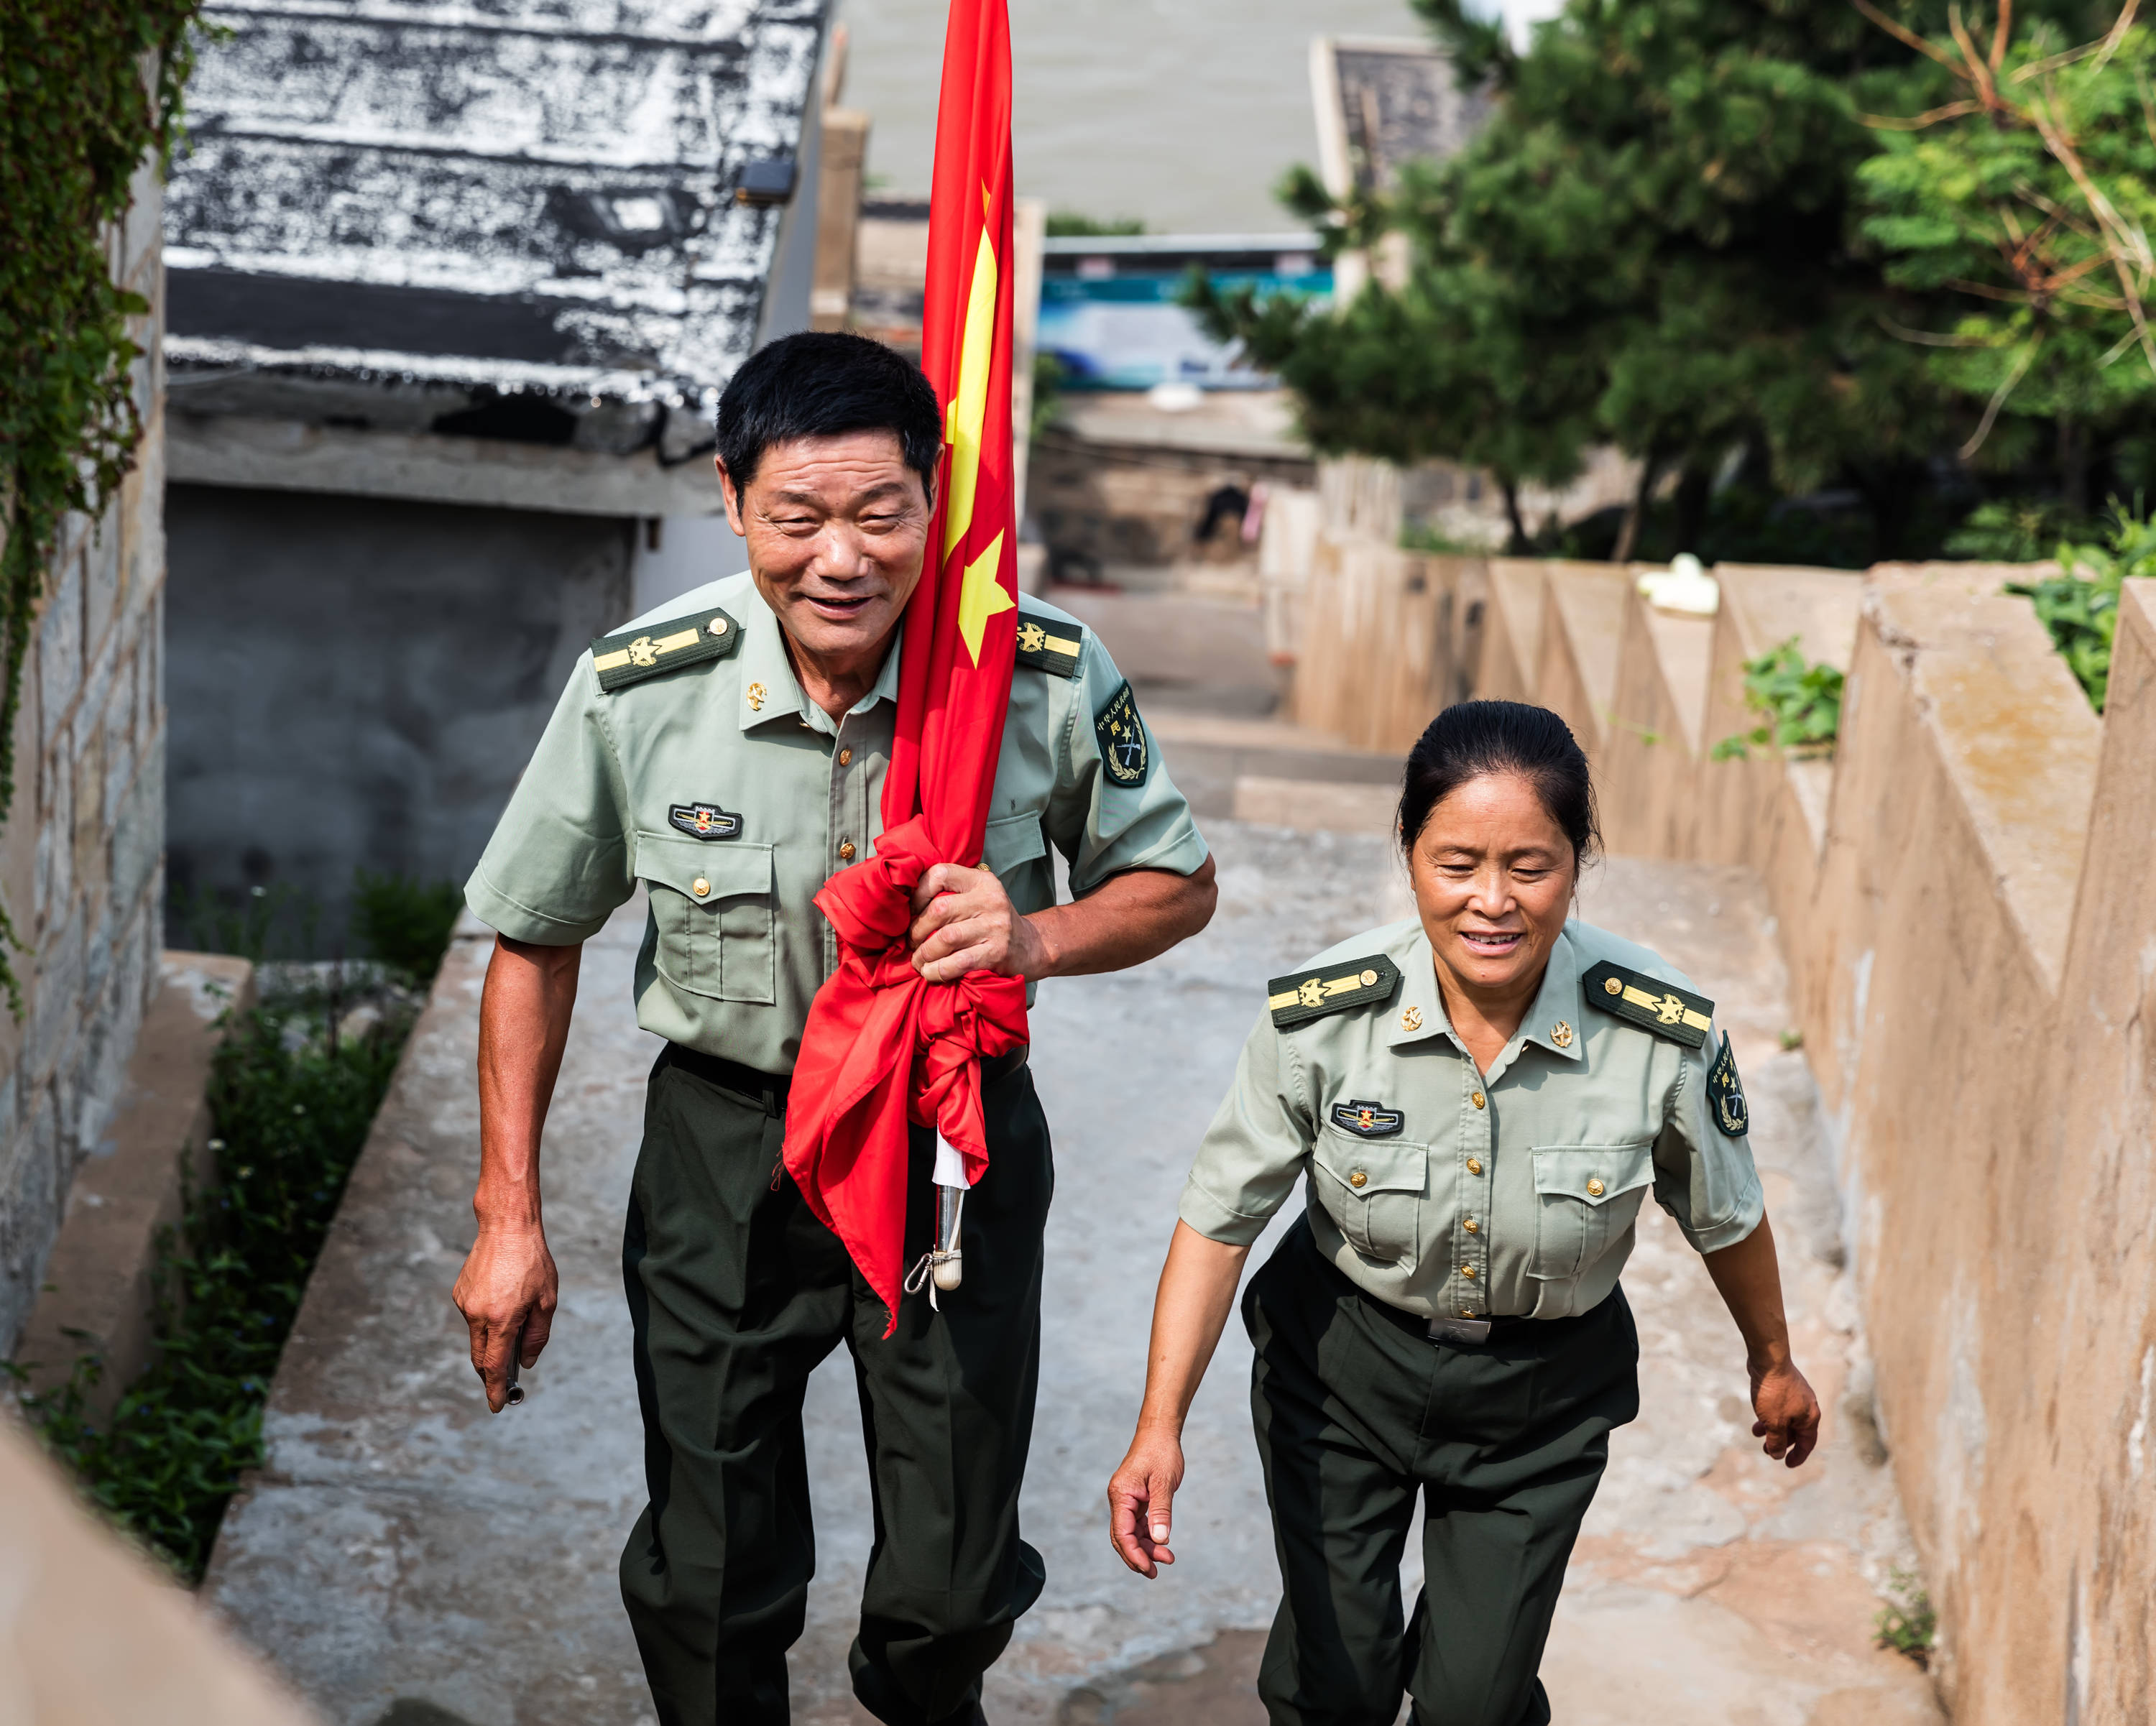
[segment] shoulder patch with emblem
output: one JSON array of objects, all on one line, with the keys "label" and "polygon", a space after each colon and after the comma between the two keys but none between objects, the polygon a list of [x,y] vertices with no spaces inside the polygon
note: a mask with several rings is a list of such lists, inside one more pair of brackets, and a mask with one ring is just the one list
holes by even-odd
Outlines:
[{"label": "shoulder patch with emblem", "polygon": [[1404,1113],[1373,1101],[1353,1099],[1333,1106],[1329,1114],[1333,1124],[1349,1133],[1364,1139],[1378,1139],[1395,1135],[1403,1129]]},{"label": "shoulder patch with emblem", "polygon": [[1080,626],[1029,612],[1021,606],[1018,622],[1016,663],[1067,679],[1076,675],[1084,640]]},{"label": "shoulder patch with emblem", "polygon": [[669,806],[669,822],[675,829],[699,840],[721,840],[738,837],[743,829],[743,820],[740,814],[726,811],[715,802],[699,802],[689,804]]},{"label": "shoulder patch with emblem", "polygon": [[1111,784],[1124,788],[1137,788],[1147,781],[1152,763],[1148,735],[1137,709],[1130,684],[1123,682],[1095,721],[1101,757]]},{"label": "shoulder patch with emblem", "polygon": [[1592,965],[1584,975],[1583,987],[1586,998],[1605,1012],[1691,1047],[1702,1047],[1712,1021],[1713,1001],[1645,974],[1606,961]]},{"label": "shoulder patch with emblem", "polygon": [[724,611],[716,608],[668,620],[649,627],[598,638],[592,644],[593,663],[602,691],[609,694],[651,677],[688,665],[729,657],[739,648],[742,635],[738,622]]},{"label": "shoulder patch with emblem", "polygon": [[1710,1069],[1707,1085],[1709,1104],[1717,1128],[1726,1138],[1741,1138],[1748,1132],[1748,1107],[1738,1072],[1729,1037],[1725,1031],[1721,1038],[1718,1053]]},{"label": "shoulder patch with emblem", "polygon": [[1401,974],[1392,960],[1380,955],[1361,959],[1337,961],[1326,966],[1271,980],[1267,986],[1267,1006],[1276,1027],[1284,1029],[1350,1007],[1389,1000],[1399,984]]}]

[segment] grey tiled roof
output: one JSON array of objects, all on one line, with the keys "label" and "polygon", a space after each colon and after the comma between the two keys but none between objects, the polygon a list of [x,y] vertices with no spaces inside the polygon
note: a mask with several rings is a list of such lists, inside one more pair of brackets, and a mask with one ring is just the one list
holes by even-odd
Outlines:
[{"label": "grey tiled roof", "polygon": [[583,411],[606,404],[643,404],[639,420],[698,415],[752,346],[783,211],[734,197],[747,167],[798,156],[824,19],[823,0],[213,0],[204,17],[231,34],[203,46],[187,98],[190,147],[174,166],[166,206],[170,361],[177,374],[276,374],[287,383],[372,384],[455,396],[540,396]]}]

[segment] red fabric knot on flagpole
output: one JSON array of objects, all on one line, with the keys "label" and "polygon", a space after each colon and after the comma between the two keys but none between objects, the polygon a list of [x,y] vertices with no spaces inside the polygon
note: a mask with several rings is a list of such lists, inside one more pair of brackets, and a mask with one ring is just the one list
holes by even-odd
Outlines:
[{"label": "red fabric knot on flagpole", "polygon": [[839,965],[814,1000],[792,1082],[790,1105],[805,1131],[788,1133],[785,1163],[815,1214],[834,1232],[891,1314],[885,1335],[895,1329],[904,1257],[910,1124],[935,1128],[963,1157],[969,1182],[987,1169],[978,1062],[1020,1047],[1028,1038],[1024,981],[980,971],[951,983],[930,983],[914,968],[906,942],[914,887],[935,861],[923,822],[918,816],[880,837],[875,854],[831,878],[815,899],[839,936]]}]

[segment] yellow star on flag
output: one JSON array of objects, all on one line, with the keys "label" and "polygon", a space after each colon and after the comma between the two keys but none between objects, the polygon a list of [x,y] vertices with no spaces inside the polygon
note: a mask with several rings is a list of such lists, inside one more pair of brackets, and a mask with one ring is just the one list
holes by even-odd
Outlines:
[{"label": "yellow star on flag", "polygon": [[988,620],[1000,612],[1014,608],[1015,602],[998,579],[1003,531],[999,531],[982,554],[966,566],[963,576],[958,610],[958,628],[975,666],[978,666],[983,637]]}]

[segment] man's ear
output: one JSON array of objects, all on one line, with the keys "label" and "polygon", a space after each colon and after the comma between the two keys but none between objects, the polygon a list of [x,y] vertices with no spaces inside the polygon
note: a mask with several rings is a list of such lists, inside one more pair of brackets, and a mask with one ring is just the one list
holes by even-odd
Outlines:
[{"label": "man's ear", "polygon": [[737,537],[746,540],[741,490],[736,484],[722,457],[714,457],[715,468],[726,504],[726,511],[731,529]]}]

